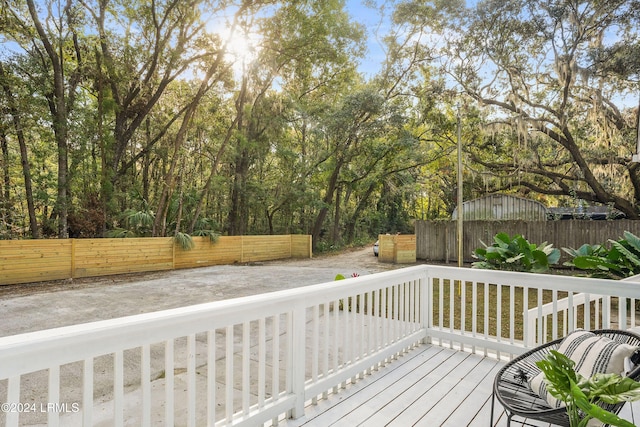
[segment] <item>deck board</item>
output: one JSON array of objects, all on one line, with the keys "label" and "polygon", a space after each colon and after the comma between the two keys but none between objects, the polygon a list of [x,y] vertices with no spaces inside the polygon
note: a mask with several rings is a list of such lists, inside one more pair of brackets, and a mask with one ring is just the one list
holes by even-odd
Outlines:
[{"label": "deck board", "polygon": [[[348,384],[336,394],[329,394],[328,399],[320,399],[317,404],[307,406],[303,418],[283,420],[279,425],[286,427],[342,427],[363,426],[372,427],[391,426],[395,427],[418,426],[428,427],[443,426],[457,427],[461,426],[490,427],[491,395],[494,376],[503,364],[493,359],[432,345],[422,345],[353,384]],[[506,427],[506,418],[500,404],[496,402],[493,427]],[[632,420],[631,409],[625,407],[620,415],[626,419]],[[548,424],[527,420],[528,425],[539,426],[550,426]],[[520,426],[517,418],[512,421],[513,426]]]}]

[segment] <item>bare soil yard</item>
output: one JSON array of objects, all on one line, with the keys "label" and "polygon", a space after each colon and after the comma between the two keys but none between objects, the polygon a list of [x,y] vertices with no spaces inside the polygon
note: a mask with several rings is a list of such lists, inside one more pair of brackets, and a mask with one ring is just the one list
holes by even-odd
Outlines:
[{"label": "bare soil yard", "polygon": [[16,285],[0,286],[0,310],[3,314],[3,321],[0,325],[0,336],[4,336],[44,329],[144,313],[233,298],[333,281],[337,273],[347,277],[354,273],[364,275],[408,266],[380,263],[373,253],[371,246],[333,254],[317,256],[311,259],[295,259],[246,264],[226,265],[160,272],[99,277]]}]

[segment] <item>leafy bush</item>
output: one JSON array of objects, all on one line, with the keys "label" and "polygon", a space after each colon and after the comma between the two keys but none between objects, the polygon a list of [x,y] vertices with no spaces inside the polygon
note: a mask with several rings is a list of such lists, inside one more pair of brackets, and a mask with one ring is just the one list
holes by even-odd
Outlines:
[{"label": "leafy bush", "polygon": [[625,230],[623,239],[615,241],[610,239],[611,248],[609,249],[602,245],[590,245],[586,244],[577,249],[567,248],[562,249],[572,257],[572,260],[565,262],[564,265],[573,267],[590,272],[590,276],[595,277],[615,279],[619,279],[632,276],[640,273],[640,238]]},{"label": "leafy bush", "polygon": [[529,243],[525,238],[520,235],[516,235],[512,237],[505,233],[498,233],[494,238],[494,244],[488,247],[484,242],[480,242],[486,247],[476,249],[472,256],[480,260],[472,264],[473,268],[530,272],[545,272],[549,270],[550,265],[557,264],[560,257],[560,251],[546,242],[539,245]]}]

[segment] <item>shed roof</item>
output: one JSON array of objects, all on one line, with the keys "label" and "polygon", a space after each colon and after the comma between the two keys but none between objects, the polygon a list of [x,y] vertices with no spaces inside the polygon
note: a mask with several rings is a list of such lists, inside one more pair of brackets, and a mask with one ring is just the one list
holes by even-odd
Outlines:
[{"label": "shed roof", "polygon": [[[464,220],[535,220],[543,221],[547,219],[547,208],[540,202],[533,200],[506,194],[491,194],[483,197],[467,201],[463,203]],[[452,219],[457,219],[457,207],[452,214]]]}]

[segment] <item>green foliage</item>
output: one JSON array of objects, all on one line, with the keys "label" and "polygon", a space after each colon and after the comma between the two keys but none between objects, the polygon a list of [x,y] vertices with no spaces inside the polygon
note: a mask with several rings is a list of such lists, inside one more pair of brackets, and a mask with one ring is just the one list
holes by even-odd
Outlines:
[{"label": "green foliage", "polygon": [[515,271],[532,272],[538,273],[548,271],[550,266],[558,263],[560,256],[560,251],[551,245],[545,242],[539,245],[529,243],[525,238],[520,235],[516,235],[512,237],[505,233],[498,233],[494,238],[494,243],[491,247],[483,243],[485,247],[476,249],[472,256],[480,260],[472,264],[473,268]]},{"label": "green foliage", "polygon": [[624,427],[633,427],[634,425],[597,405],[598,402],[613,404],[640,400],[640,383],[615,373],[609,374],[596,374],[587,380],[574,371],[575,363],[562,353],[552,350],[546,358],[535,363],[544,374],[548,392],[565,403],[571,427],[585,427],[590,419],[596,419],[610,425]]},{"label": "green foliage", "polygon": [[612,279],[619,279],[632,276],[640,273],[640,238],[625,230],[623,239],[617,241],[609,239],[612,248],[608,249],[603,245],[590,245],[586,244],[577,249],[567,248],[562,249],[572,257],[571,260],[564,263],[564,265],[573,267],[590,272],[591,277],[607,278]]},{"label": "green foliage", "polygon": [[174,243],[180,247],[182,249],[186,251],[194,248],[195,244],[191,236],[188,234],[180,232],[178,232],[174,235],[173,239]]},{"label": "green foliage", "polygon": [[214,243],[218,241],[220,236],[219,234],[212,230],[197,230],[192,234],[195,236],[205,236],[209,237],[210,243]]},{"label": "green foliage", "polygon": [[148,209],[137,210],[133,209],[126,209],[120,217],[120,222],[123,227],[117,227],[106,232],[106,237],[120,238],[123,237],[150,237],[153,224],[155,217],[154,213]]}]

